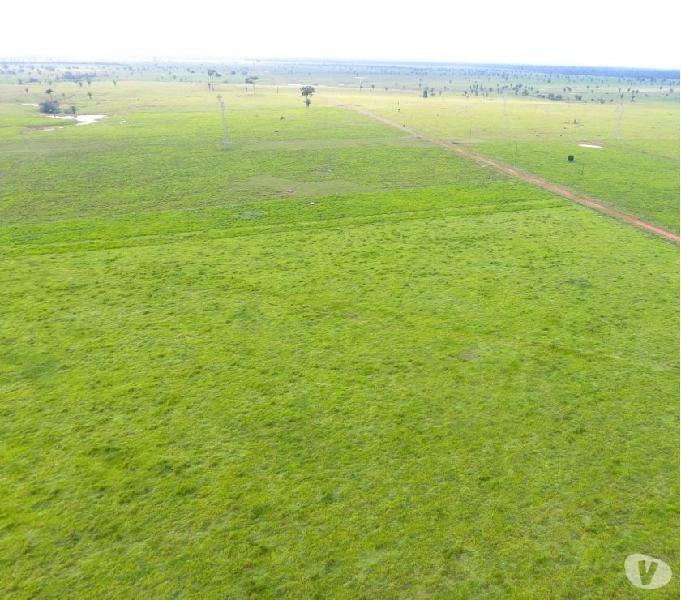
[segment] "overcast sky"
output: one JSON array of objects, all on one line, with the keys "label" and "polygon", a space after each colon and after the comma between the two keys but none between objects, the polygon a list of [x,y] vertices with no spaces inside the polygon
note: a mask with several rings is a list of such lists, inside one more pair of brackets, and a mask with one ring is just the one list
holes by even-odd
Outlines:
[{"label": "overcast sky", "polygon": [[391,2],[385,0],[285,1],[225,1],[192,0],[179,3],[141,0],[47,2],[43,0],[4,0],[0,9],[0,58],[35,57],[79,60],[176,58],[328,58],[628,66],[678,68],[680,63],[678,36],[679,18],[678,1],[652,0],[629,2],[622,0],[466,0]]}]

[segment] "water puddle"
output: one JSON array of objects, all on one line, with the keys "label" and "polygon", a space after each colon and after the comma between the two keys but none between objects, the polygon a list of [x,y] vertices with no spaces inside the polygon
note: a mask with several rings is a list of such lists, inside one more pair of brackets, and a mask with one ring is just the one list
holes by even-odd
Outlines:
[{"label": "water puddle", "polygon": [[51,118],[60,119],[74,119],[77,121],[76,126],[86,125],[98,122],[100,120],[106,118],[107,115],[75,115],[77,116],[69,115],[45,115]]}]

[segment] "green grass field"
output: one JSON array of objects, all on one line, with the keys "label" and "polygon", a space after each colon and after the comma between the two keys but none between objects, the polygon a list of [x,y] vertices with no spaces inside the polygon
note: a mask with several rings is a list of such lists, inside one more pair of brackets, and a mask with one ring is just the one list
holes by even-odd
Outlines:
[{"label": "green grass field", "polygon": [[[396,95],[321,89],[306,111],[295,88],[224,86],[232,147],[220,150],[221,125],[216,96],[197,83],[94,82],[94,97],[80,112],[109,115],[105,121],[82,127],[38,116],[39,85],[27,95],[16,85],[0,84],[0,482],[0,596],[8,598],[505,598],[635,598],[647,594],[631,587],[621,566],[629,553],[652,554],[672,566],[674,579],[650,598],[679,597],[678,518],[678,246],[517,181],[336,105],[349,99],[393,118]],[[567,109],[513,101],[507,109],[519,145],[517,163],[672,228],[678,213],[678,105],[653,103],[624,109],[622,144],[590,152],[583,179],[548,160],[550,152],[564,154],[576,138],[603,141],[613,122],[598,119],[613,107],[587,106],[578,115],[586,129],[562,142],[556,122]],[[403,96],[400,115],[412,126],[443,138],[466,137],[465,127],[442,112],[469,111],[474,147],[493,156],[516,159],[498,121],[500,106],[484,100]],[[533,114],[542,115],[540,141],[533,139]]]},{"label": "green grass field", "polygon": [[[679,103],[660,99],[635,103],[627,102],[610,104],[553,102],[546,100],[507,98],[465,98],[458,96],[424,98],[365,93],[345,95],[346,101],[363,105],[395,121],[440,138],[466,144],[486,155],[500,159],[557,183],[568,185],[577,191],[602,200],[633,215],[679,232]],[[600,146],[602,148],[584,148],[581,143]],[[566,161],[569,154],[576,156],[573,163]]]}]

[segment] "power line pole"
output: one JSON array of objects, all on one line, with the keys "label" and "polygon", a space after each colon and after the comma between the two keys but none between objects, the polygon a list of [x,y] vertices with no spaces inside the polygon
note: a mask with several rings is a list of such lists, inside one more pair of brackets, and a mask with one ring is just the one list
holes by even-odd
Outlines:
[{"label": "power line pole", "polygon": [[226,115],[225,113],[226,109],[224,101],[221,94],[218,94],[217,96],[220,106],[222,122],[223,131],[222,144],[222,149],[227,149],[229,146],[228,131],[227,126]]},{"label": "power line pole", "polygon": [[620,98],[620,102],[617,111],[617,118],[615,130],[615,138],[619,141],[621,137],[622,129],[623,102]]}]

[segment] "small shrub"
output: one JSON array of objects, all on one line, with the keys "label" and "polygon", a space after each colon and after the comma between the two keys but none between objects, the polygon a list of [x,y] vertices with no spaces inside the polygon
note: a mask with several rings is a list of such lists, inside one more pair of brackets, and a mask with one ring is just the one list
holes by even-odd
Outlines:
[{"label": "small shrub", "polygon": [[60,106],[58,101],[54,100],[48,100],[39,103],[39,109],[41,113],[50,114],[58,114],[60,110]]}]

